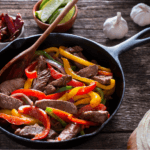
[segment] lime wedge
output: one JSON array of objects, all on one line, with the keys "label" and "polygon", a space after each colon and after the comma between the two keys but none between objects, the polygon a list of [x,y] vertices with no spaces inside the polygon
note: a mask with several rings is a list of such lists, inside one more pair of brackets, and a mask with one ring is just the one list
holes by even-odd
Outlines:
[{"label": "lime wedge", "polygon": [[[70,20],[73,16],[75,12],[75,6],[73,7],[72,8],[65,16],[59,23],[60,24],[64,23]],[[63,7],[63,9],[64,9],[64,8]]]},{"label": "lime wedge", "polygon": [[47,22],[50,24],[55,20],[60,13],[62,9],[58,9],[55,11],[54,12],[50,17]]},{"label": "lime wedge", "polygon": [[39,19],[40,19],[42,14],[42,10],[37,11],[35,12],[35,16]]},{"label": "lime wedge", "polygon": [[41,18],[40,18],[42,22],[46,22],[48,19],[57,8],[62,4],[64,0],[52,0],[48,2],[47,1],[46,6],[45,4],[43,10],[42,8],[42,13]]},{"label": "lime wedge", "polygon": [[43,9],[45,4],[49,1],[52,1],[50,0],[42,0],[41,5],[40,3],[39,9],[42,10]]}]

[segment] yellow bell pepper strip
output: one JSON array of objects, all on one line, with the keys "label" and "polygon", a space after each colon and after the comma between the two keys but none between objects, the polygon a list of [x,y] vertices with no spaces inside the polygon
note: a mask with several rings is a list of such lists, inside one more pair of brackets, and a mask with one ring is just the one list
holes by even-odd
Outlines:
[{"label": "yellow bell pepper strip", "polygon": [[27,80],[26,80],[24,85],[24,89],[30,89],[32,85],[33,79],[27,78]]},{"label": "yellow bell pepper strip", "polygon": [[66,49],[68,48],[64,46],[60,46],[59,49],[61,48],[62,49]]},{"label": "yellow bell pepper strip", "polygon": [[[84,59],[73,55],[70,53],[64,50],[60,47],[59,48],[59,53],[63,56],[74,61],[86,66],[95,65],[95,64]],[[98,66],[99,69],[105,71],[110,72],[112,71],[108,68],[103,67],[99,65]]]},{"label": "yellow bell pepper strip", "polygon": [[95,92],[92,91],[88,93],[90,95],[91,99],[90,104],[92,108],[93,106],[93,108],[99,105],[101,101],[101,97],[99,96],[100,95]]},{"label": "yellow bell pepper strip", "polygon": [[53,56],[54,58],[58,57],[59,53],[59,49],[56,47],[51,47],[43,50],[48,53],[52,52],[56,52],[57,53]]},{"label": "yellow bell pepper strip", "polygon": [[86,98],[82,99],[74,103],[75,106],[82,104],[89,104],[91,100],[91,98]]},{"label": "yellow bell pepper strip", "polygon": [[73,98],[74,102],[75,101],[82,99],[91,97],[87,94],[83,94],[85,95],[75,95]]},{"label": "yellow bell pepper strip", "polygon": [[38,63],[38,61],[36,61],[32,62],[26,69],[25,67],[25,73],[27,77],[31,79],[36,78],[37,78],[37,72],[38,71],[34,70],[36,66]]},{"label": "yellow bell pepper strip", "polygon": [[[88,83],[95,82],[94,80],[82,77],[74,73],[70,66],[70,65],[67,59],[63,58],[62,59],[64,64],[64,68],[67,74],[72,76],[72,78],[76,79],[83,82]],[[113,79],[110,80],[110,85],[106,85],[108,86],[102,84],[98,82],[96,82],[96,83],[97,87],[108,90],[112,89],[115,85],[115,80]]]},{"label": "yellow bell pepper strip", "polygon": [[48,107],[47,107],[45,111],[46,111],[47,115],[48,114],[55,119],[61,123],[64,128],[67,124],[66,122],[56,115],[54,114],[52,109]]},{"label": "yellow bell pepper strip", "polygon": [[29,119],[17,117],[17,116],[8,115],[4,113],[0,113],[0,118],[2,118],[6,120],[8,122],[12,124],[17,125],[29,124],[31,121]]},{"label": "yellow bell pepper strip", "polygon": [[6,115],[11,115],[11,110],[7,109],[2,109],[1,108],[0,113],[8,114]]},{"label": "yellow bell pepper strip", "polygon": [[12,115],[15,116],[22,118],[25,118],[31,121],[29,124],[30,125],[34,125],[35,123],[40,124],[42,124],[39,120],[32,117],[28,115],[24,115],[20,113],[15,109],[12,109],[11,112]]},{"label": "yellow bell pepper strip", "polygon": [[71,114],[61,110],[54,108],[50,107],[46,107],[46,111],[48,108],[51,108],[54,114],[61,118],[62,119],[67,122],[73,122],[79,124],[90,126],[97,126],[98,124],[94,122],[84,120],[76,118]]},{"label": "yellow bell pepper strip", "polygon": [[45,128],[42,132],[36,135],[35,136],[35,137],[30,140],[36,140],[45,139],[43,138],[47,137],[48,134],[50,130],[51,124],[50,125],[50,120],[48,116],[45,111],[44,111],[41,109],[34,106],[24,105],[22,107],[21,105],[18,109],[18,112],[21,113],[32,116],[33,117],[41,121],[43,124]]},{"label": "yellow bell pepper strip", "polygon": [[69,99],[73,98],[82,87],[76,87],[72,89],[68,94],[67,98]]},{"label": "yellow bell pepper strip", "polygon": [[58,99],[57,100],[67,101],[68,100],[67,96],[68,98],[68,93],[66,93]]}]

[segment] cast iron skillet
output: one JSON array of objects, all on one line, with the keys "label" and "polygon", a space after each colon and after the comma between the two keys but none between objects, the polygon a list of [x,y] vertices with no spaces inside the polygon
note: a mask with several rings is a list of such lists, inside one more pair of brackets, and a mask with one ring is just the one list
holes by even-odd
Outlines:
[{"label": "cast iron skillet", "polygon": [[[129,39],[118,45],[112,47],[108,47],[104,46],[86,38],[74,35],[62,33],[51,33],[39,48],[39,50],[45,49],[45,48],[49,47],[54,46],[58,47],[62,45],[68,47],[75,46],[77,45],[82,47],[83,49],[83,54],[90,60],[94,59],[98,61],[99,64],[105,67],[109,67],[112,71],[115,79],[116,81],[116,88],[115,92],[112,96],[114,100],[110,102],[108,106],[110,114],[111,114],[110,118],[100,127],[97,128],[94,132],[86,134],[83,136],[79,136],[74,138],[70,140],[57,142],[37,141],[32,141],[29,139],[22,137],[16,135],[8,131],[1,127],[0,126],[0,130],[6,133],[6,135],[7,135],[21,144],[25,145],[29,147],[40,148],[68,148],[68,146],[72,147],[77,145],[90,138],[101,131],[104,127],[112,118],[115,114],[119,108],[123,98],[125,89],[125,80],[124,75],[118,56],[123,52],[132,49],[137,46],[148,43],[150,41],[150,37],[142,39],[140,39],[144,34],[150,33],[150,28],[147,28]],[[0,51],[0,60],[2,60],[0,64],[0,69],[15,56],[22,51],[26,49],[30,46],[38,39],[40,35],[36,35],[25,38],[18,39],[11,43],[6,47]],[[4,78],[0,77],[0,81],[2,82]]]}]

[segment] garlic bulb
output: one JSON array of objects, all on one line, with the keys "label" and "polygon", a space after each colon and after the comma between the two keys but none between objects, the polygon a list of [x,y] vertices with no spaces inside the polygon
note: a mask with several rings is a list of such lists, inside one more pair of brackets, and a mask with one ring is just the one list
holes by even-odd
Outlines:
[{"label": "garlic bulb", "polygon": [[108,37],[110,39],[120,39],[124,37],[128,31],[128,27],[127,23],[121,16],[121,12],[117,12],[117,16],[110,18],[109,18],[104,22],[103,26],[103,30],[107,38]]},{"label": "garlic bulb", "polygon": [[130,16],[134,22],[140,26],[150,25],[148,24],[150,24],[150,7],[147,5],[143,3],[140,3],[138,4],[132,8],[130,15]]}]

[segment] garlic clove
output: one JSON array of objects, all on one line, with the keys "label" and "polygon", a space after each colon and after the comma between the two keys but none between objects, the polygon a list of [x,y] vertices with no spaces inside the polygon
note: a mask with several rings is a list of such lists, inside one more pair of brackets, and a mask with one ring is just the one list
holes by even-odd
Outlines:
[{"label": "garlic clove", "polygon": [[124,37],[128,31],[128,27],[127,23],[121,16],[121,12],[117,12],[117,16],[110,18],[106,19],[106,20],[103,25],[103,29],[104,33],[106,36],[108,38],[112,40],[113,39],[120,39]]},{"label": "garlic clove", "polygon": [[147,5],[143,3],[140,3],[138,4],[132,8],[130,15],[130,16],[134,22],[140,26],[145,26],[150,24],[150,7]]}]

